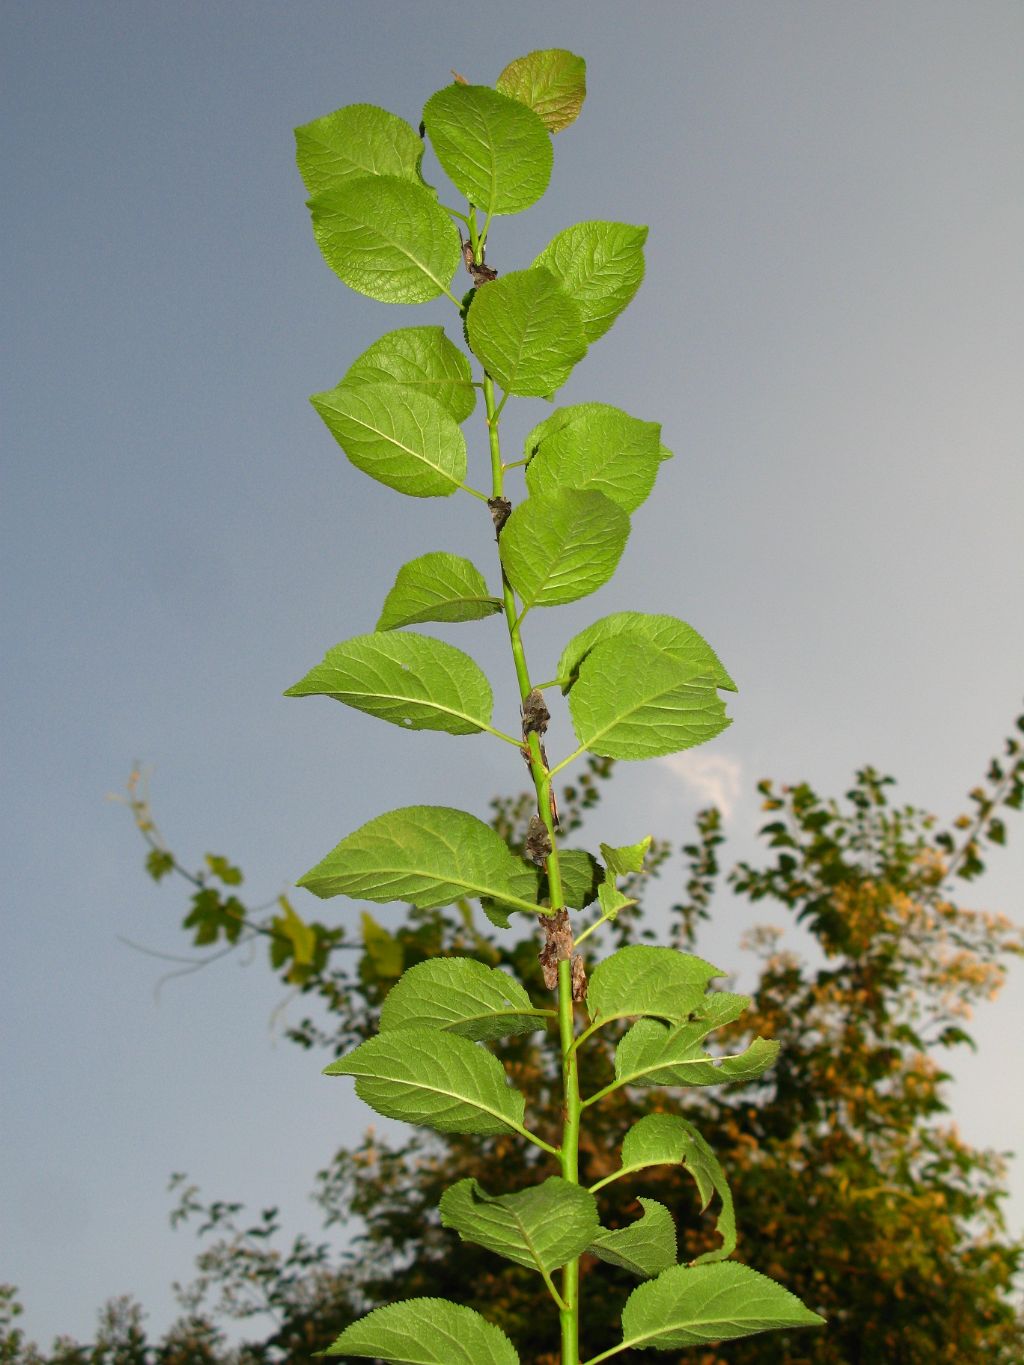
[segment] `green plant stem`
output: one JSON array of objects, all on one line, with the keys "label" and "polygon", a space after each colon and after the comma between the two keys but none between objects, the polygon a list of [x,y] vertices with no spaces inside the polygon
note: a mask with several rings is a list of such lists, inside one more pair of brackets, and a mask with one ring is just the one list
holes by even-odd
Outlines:
[{"label": "green plant stem", "polygon": [[[571,962],[564,958],[558,964],[559,1020],[563,1077],[563,1134],[561,1154],[562,1177],[569,1183],[579,1184],[578,1160],[581,1107],[578,1077],[578,1057],[575,1047],[575,1024]],[[577,1257],[566,1264],[562,1271],[562,1296],[565,1306],[561,1311],[562,1365],[579,1365],[579,1261]]]}]

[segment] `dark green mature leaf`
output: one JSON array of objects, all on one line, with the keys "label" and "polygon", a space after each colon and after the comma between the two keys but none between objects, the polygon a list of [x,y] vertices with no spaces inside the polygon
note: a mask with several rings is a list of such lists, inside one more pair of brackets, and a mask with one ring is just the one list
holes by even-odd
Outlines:
[{"label": "dark green mature leaf", "polygon": [[630,513],[636,510],[651,493],[660,463],[660,424],[636,419],[620,409],[603,403],[586,403],[563,409],[551,415],[527,437],[526,452],[536,451],[527,468],[526,481],[530,495],[551,493],[563,488],[599,491]]},{"label": "dark green mature leaf", "polygon": [[708,674],[719,688],[736,692],[736,686],[709,644],[687,623],[671,616],[627,611],[612,614],[597,621],[574,637],[564,649],[558,665],[558,676],[563,692],[567,692],[576,679],[580,664],[594,646],[604,641],[619,640],[628,645],[639,644],[649,646],[669,658],[692,667],[694,673]]},{"label": "dark green mature leaf", "polygon": [[546,398],[560,387],[587,350],[580,308],[546,269],[534,268],[510,273],[477,289],[466,318],[469,344],[490,375],[509,393]]},{"label": "dark green mature leaf", "polygon": [[669,1350],[746,1336],[775,1328],[791,1328],[821,1324],[825,1320],[806,1308],[796,1297],[777,1283],[737,1262],[692,1267],[674,1266],[632,1292],[622,1313],[623,1348]]},{"label": "dark green mature leaf", "polygon": [[649,228],[620,222],[589,221],[572,226],[559,233],[536,259],[533,265],[546,267],[580,306],[587,343],[592,344],[607,332],[635,295],[644,276],[643,248]]},{"label": "dark green mature leaf", "polygon": [[383,903],[402,900],[424,909],[442,907],[463,896],[489,897],[507,908],[537,913],[543,909],[532,900],[537,870],[515,856],[498,833],[482,821],[462,810],[433,806],[409,806],[378,816],[342,840],[325,858],[297,882],[322,899],[342,894]]},{"label": "dark green mature leaf", "polygon": [[499,548],[506,575],[526,608],[568,603],[597,590],[613,576],[630,531],[629,518],[621,508],[599,492],[566,490],[530,498],[515,509],[502,531]]},{"label": "dark green mature leaf", "polygon": [[591,974],[587,992],[587,1008],[592,1022],[635,1016],[653,1016],[674,1021],[685,1020],[703,1001],[708,983],[724,973],[704,959],[669,948],[635,943],[619,949],[599,963]]},{"label": "dark green mature leaf", "polygon": [[311,195],[336,187],[345,181],[369,175],[388,175],[416,182],[423,146],[416,132],[405,120],[379,107],[367,104],[356,104],[347,106],[295,129],[297,165],[305,185]]},{"label": "dark green mature leaf", "polygon": [[588,1190],[558,1177],[550,1177],[541,1184],[509,1195],[489,1196],[473,1177],[465,1179],[447,1189],[439,1202],[442,1225],[455,1230],[464,1241],[479,1244],[513,1262],[548,1275],[583,1252],[599,1230],[596,1200]]},{"label": "dark green mature leaf", "polygon": [[386,303],[424,303],[446,292],[462,259],[459,233],[430,190],[423,186],[392,175],[373,175],[351,179],[314,195],[309,202],[315,238],[328,265],[351,289]]},{"label": "dark green mature leaf", "polygon": [[387,995],[380,1016],[380,1032],[411,1027],[433,1027],[477,1041],[487,1041],[536,1031],[546,1026],[546,1017],[535,1011],[529,996],[519,981],[505,972],[469,958],[431,958],[408,969]]},{"label": "dark green mature leaf", "polygon": [[578,117],[586,95],[585,60],[565,49],[537,50],[514,60],[505,67],[495,83],[498,89],[535,110],[549,131],[555,134],[567,127]]},{"label": "dark green mature leaf", "polygon": [[706,1021],[671,1026],[652,1018],[641,1018],[624,1035],[616,1048],[615,1071],[617,1083],[641,1086],[671,1086],[690,1087],[745,1081],[760,1075],[774,1064],[779,1050],[778,1042],[757,1038],[740,1054],[712,1058],[701,1045],[710,1030]]},{"label": "dark green mature leaf", "polygon": [[325,1068],[323,1074],[354,1076],[357,1096],[382,1116],[429,1127],[444,1133],[500,1134],[522,1126],[525,1109],[524,1095],[510,1087],[501,1061],[480,1045],[452,1033],[440,1047],[436,1028],[402,1028],[372,1037]]},{"label": "dark green mature leaf", "polygon": [[409,562],[399,569],[395,584],[388,594],[376,627],[379,632],[428,621],[457,622],[483,618],[502,610],[502,600],[489,595],[484,577],[468,559],[443,552],[431,552]]},{"label": "dark green mature leaf", "polygon": [[621,1169],[617,1176],[664,1164],[683,1164],[692,1176],[698,1188],[702,1211],[708,1207],[714,1193],[719,1194],[721,1209],[716,1225],[723,1246],[696,1257],[692,1265],[726,1259],[736,1247],[737,1237],[733,1198],[725,1174],[712,1149],[694,1125],[681,1116],[659,1113],[644,1115],[626,1134],[621,1149]]},{"label": "dark green mature leaf", "polygon": [[405,494],[417,497],[448,496],[461,486],[465,478],[467,462],[465,439],[457,423],[441,405],[423,394],[397,384],[371,384],[344,381],[335,388],[312,396],[311,402],[351,462],[374,479]]},{"label": "dark green mature leaf", "polygon": [[[582,909],[594,902],[604,875],[604,869],[592,854],[584,850],[561,848],[559,852],[559,863],[565,904],[572,909]],[[544,898],[548,898],[547,879],[542,877],[541,893]]]},{"label": "dark green mature leaf", "polygon": [[473,413],[476,398],[469,361],[462,351],[449,340],[441,326],[424,326],[398,329],[382,336],[356,359],[344,376],[344,383],[386,383],[397,384],[435,399],[458,424],[464,421]]},{"label": "dark green mature leaf", "polygon": [[708,673],[695,673],[695,664],[674,661],[649,644],[615,639],[596,644],[580,664],[578,680],[569,692],[570,714],[581,747],[601,756],[632,760],[650,758],[680,751],[714,738],[730,724],[714,680]]},{"label": "dark green mature leaf", "polygon": [[643,1215],[639,1220],[620,1229],[610,1230],[602,1228],[587,1249],[602,1260],[625,1269],[644,1278],[655,1276],[676,1263],[677,1253],[676,1227],[671,1214],[665,1206],[656,1200],[641,1196],[637,1199],[643,1210]]},{"label": "dark green mature leaf", "polygon": [[519,1365],[519,1355],[505,1334],[475,1311],[442,1299],[419,1298],[388,1305],[377,1309],[348,1327],[324,1353],[329,1356],[348,1355],[384,1361],[388,1365]]},{"label": "dark green mature leaf", "polygon": [[541,117],[514,98],[485,86],[455,83],[431,96],[424,109],[424,125],[440,164],[456,186],[473,205],[491,214],[512,214],[526,209],[542,196],[550,179],[553,158],[551,144]]},{"label": "dark green mature leaf", "polygon": [[297,697],[317,695],[327,696],[399,726],[414,730],[427,729],[462,735],[482,732],[490,724],[494,700],[488,680],[475,661],[462,651],[442,641],[410,632],[396,633],[381,632],[355,637],[328,650],[323,660],[283,695]]}]

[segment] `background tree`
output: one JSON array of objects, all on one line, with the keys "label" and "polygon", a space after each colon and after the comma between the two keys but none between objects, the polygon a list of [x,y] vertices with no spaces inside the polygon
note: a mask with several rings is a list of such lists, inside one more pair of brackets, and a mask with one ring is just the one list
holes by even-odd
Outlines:
[{"label": "background tree", "polygon": [[[974,1005],[999,991],[1009,955],[1024,951],[1021,933],[1005,917],[964,908],[952,889],[981,875],[986,847],[1005,843],[1004,813],[1024,806],[1024,716],[970,797],[971,809],[945,830],[926,812],[893,803],[893,779],[862,768],[843,801],[824,799],[807,785],[762,784],[764,861],[737,864],[724,879],[736,896],[782,906],[804,933],[806,955],[785,948],[780,929],[756,929],[747,940],[760,962],[751,1008],[722,1034],[731,1051],[758,1034],[781,1041],[780,1061],[754,1083],[690,1092],[690,1113],[727,1168],[738,1205],[759,1214],[739,1231],[744,1255],[828,1316],[829,1330],[814,1335],[778,1333],[679,1355],[693,1365],[855,1365],[987,1360],[1010,1365],[1024,1357],[1024,1323],[1014,1287],[1024,1247],[1006,1234],[1004,1156],[966,1145],[949,1121],[943,1052],[972,1043],[967,1027]],[[95,1344],[57,1343],[48,1356],[22,1341],[12,1293],[0,1300],[0,1361],[16,1365],[246,1365],[304,1361],[368,1308],[397,1298],[458,1293],[515,1335],[529,1359],[549,1365],[536,1277],[463,1243],[440,1227],[434,1210],[443,1190],[463,1176],[480,1177],[506,1154],[507,1141],[417,1135],[396,1144],[370,1130],[358,1148],[340,1150],[315,1183],[326,1230],[347,1229],[345,1249],[300,1238],[284,1246],[276,1208],[247,1219],[240,1205],[204,1201],[183,1176],[175,1176],[176,1221],[197,1223],[202,1242],[195,1282],[178,1290],[184,1316],[159,1343],[148,1343],[138,1306],[119,1299],[105,1308]],[[271,966],[312,1008],[287,1034],[304,1049],[338,1054],[370,1034],[387,991],[405,967],[431,956],[466,951],[514,969],[540,1002],[545,994],[533,936],[504,947],[478,926],[468,905],[409,913],[393,933],[364,913],[358,941],[339,927],[302,921],[286,897],[255,911],[241,897],[242,872],[225,858],[209,854],[200,872],[181,864],[162,840],[137,773],[127,797],[148,849],[146,867],[153,877],[183,876],[194,888],[183,927],[214,956],[262,937]],[[717,1188],[704,1209],[685,1168],[659,1167],[634,1189],[677,1212],[685,1260],[731,1236],[732,1201],[713,1170],[705,1174]],[[697,814],[695,836],[682,848],[689,869],[685,897],[671,909],[676,944],[693,951],[721,879],[722,814],[712,807]],[[617,1135],[640,1116],[673,1107],[665,1091],[621,1089],[596,1110],[581,1157],[588,1183],[618,1167]],[[528,1035],[494,1045],[518,1084],[554,1091],[556,1074],[544,1036]],[[614,771],[612,761],[592,759],[580,780],[563,791],[562,828],[577,830]],[[619,1290],[588,1310],[596,1350],[616,1340],[615,1319],[631,1281],[623,1271]],[[533,799],[496,800],[493,822],[503,834],[523,838]],[[639,901],[608,929],[619,944],[644,936],[644,874],[629,890]],[[229,1349],[221,1324],[269,1316],[274,1326],[255,1341]],[[590,1055],[587,1089],[599,1089],[610,1072],[611,1045]],[[634,1197],[612,1184],[613,1226],[636,1220]],[[660,841],[647,862],[655,876],[673,850]]]}]

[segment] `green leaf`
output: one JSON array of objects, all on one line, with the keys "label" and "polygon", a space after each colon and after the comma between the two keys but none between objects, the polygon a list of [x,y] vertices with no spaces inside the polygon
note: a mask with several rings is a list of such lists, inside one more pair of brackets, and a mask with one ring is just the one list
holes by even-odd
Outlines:
[{"label": "green leaf", "polygon": [[383,335],[355,360],[344,377],[343,383],[393,383],[423,394],[436,400],[457,423],[465,421],[473,412],[476,398],[469,361],[462,351],[449,340],[441,326],[424,326],[398,329]]},{"label": "green leaf", "polygon": [[283,695],[297,697],[324,695],[404,728],[437,730],[460,735],[478,733],[489,727],[493,708],[493,696],[487,679],[477,664],[462,651],[442,641],[414,633],[380,632],[356,637],[330,648],[322,661]]},{"label": "green leaf", "polygon": [[616,613],[600,619],[574,637],[564,649],[558,665],[558,676],[563,692],[567,692],[576,680],[581,662],[595,645],[612,640],[620,640],[627,645],[642,644],[657,650],[668,658],[691,667],[694,674],[708,674],[719,688],[735,692],[737,688],[710,645],[686,622],[670,616],[627,611]]},{"label": "green leaf", "polygon": [[424,125],[438,159],[448,176],[469,202],[489,214],[513,214],[528,208],[542,196],[550,179],[553,156],[550,140],[539,116],[514,98],[485,86],[455,83],[433,94],[424,108]]},{"label": "green leaf", "polygon": [[478,1042],[533,1032],[545,1027],[545,1017],[536,1013],[529,996],[519,981],[498,968],[490,968],[472,958],[430,958],[409,968],[386,996],[380,1017],[381,1033],[408,1027],[429,1027],[453,1033]]},{"label": "green leaf", "polygon": [[315,239],[329,267],[353,290],[386,303],[424,303],[446,292],[462,260],[460,237],[454,225],[428,188],[391,175],[357,177],[314,195],[309,202]]},{"label": "green leaf", "polygon": [[619,911],[628,906],[637,904],[636,899],[627,896],[606,880],[598,887],[598,897],[603,914],[610,919],[616,918]]},{"label": "green leaf", "polygon": [[498,89],[535,110],[549,131],[555,134],[567,127],[578,117],[586,95],[585,60],[565,49],[537,50],[514,60],[505,67],[495,83]]},{"label": "green leaf", "polygon": [[587,343],[592,344],[607,332],[635,295],[644,277],[643,249],[648,233],[648,227],[608,221],[588,221],[570,227],[557,234],[535,261],[533,265],[546,267],[580,306]]},{"label": "green leaf", "polygon": [[489,1196],[473,1178],[464,1179],[445,1191],[440,1202],[441,1225],[455,1230],[464,1241],[476,1243],[520,1265],[548,1275],[583,1252],[599,1230],[596,1200],[588,1190],[558,1177],[550,1177],[541,1184],[506,1196]]},{"label": "green leaf", "polygon": [[333,389],[314,395],[309,399],[351,462],[374,479],[405,494],[417,497],[448,496],[463,484],[467,469],[466,442],[457,423],[440,404],[423,394],[396,384],[370,384],[343,382]]},{"label": "green leaf", "polygon": [[530,898],[536,885],[536,869],[514,856],[496,830],[465,811],[445,807],[409,806],[378,816],[342,840],[326,857],[297,882],[322,899],[342,894],[383,903],[405,900],[422,909],[442,907],[463,896],[488,897],[508,908],[539,914],[543,909]]},{"label": "green leaf", "polygon": [[796,1297],[777,1283],[737,1262],[692,1267],[674,1266],[632,1292],[622,1313],[623,1348],[667,1350],[737,1338],[776,1328],[792,1328],[823,1323],[824,1319],[807,1309]]},{"label": "green leaf", "polygon": [[346,1328],[324,1354],[368,1357],[394,1365],[519,1365],[519,1356],[505,1334],[474,1310],[437,1298],[417,1298],[378,1308]]},{"label": "green leaf", "polygon": [[386,979],[400,977],[403,970],[405,953],[403,944],[365,910],[360,917],[364,951],[369,958],[378,977]]},{"label": "green leaf", "polygon": [[166,850],[158,847],[150,849],[145,860],[145,868],[154,881],[158,882],[165,876],[173,871],[175,866],[173,854]]},{"label": "green leaf", "polygon": [[619,949],[599,963],[591,975],[587,992],[587,1010],[593,1023],[619,1018],[651,1015],[674,1021],[685,1020],[704,999],[708,982],[724,973],[701,958],[666,947],[634,944]]},{"label": "green leaf", "polygon": [[526,609],[536,606],[552,606],[570,602],[594,592],[612,577],[624,549],[631,525],[625,512],[601,493],[569,490],[529,498],[514,510],[503,530],[499,544],[501,558],[507,577]]},{"label": "green leaf", "polygon": [[570,714],[581,747],[601,756],[631,760],[657,757],[687,749],[718,736],[730,723],[712,677],[705,673],[694,673],[694,664],[675,661],[648,644],[612,640],[599,643],[589,651],[579,667],[579,678],[569,693]]},{"label": "green leaf", "polygon": [[706,1023],[698,1022],[671,1026],[652,1018],[641,1018],[623,1036],[616,1049],[615,1074],[618,1083],[640,1086],[671,1086],[688,1087],[747,1081],[761,1074],[774,1064],[779,1050],[779,1042],[757,1038],[740,1054],[717,1057],[710,1056],[701,1045],[709,1030]]},{"label": "green leaf", "polygon": [[715,1226],[722,1239],[722,1247],[698,1256],[691,1265],[726,1259],[736,1247],[737,1237],[733,1199],[725,1174],[712,1149],[694,1125],[682,1117],[660,1113],[644,1115],[626,1134],[621,1148],[621,1175],[664,1164],[683,1164],[697,1185],[703,1212],[717,1191],[722,1207]]},{"label": "green leaf", "polygon": [[638,1200],[644,1212],[639,1220],[620,1229],[610,1230],[602,1228],[599,1235],[590,1243],[588,1250],[605,1262],[618,1266],[644,1278],[656,1276],[669,1267],[676,1264],[677,1244],[675,1223],[669,1210],[658,1201],[640,1196]]},{"label": "green leaf", "polygon": [[306,924],[294,910],[287,898],[283,895],[277,898],[283,914],[271,919],[270,928],[275,939],[272,943],[271,958],[273,967],[280,968],[290,959],[292,964],[287,974],[287,980],[300,985],[306,977],[306,969],[312,966],[317,943],[317,931],[311,926]]},{"label": "green leaf", "polygon": [[469,344],[490,375],[509,393],[546,398],[564,384],[575,364],[586,354],[587,346],[579,306],[559,285],[549,270],[536,268],[509,273],[477,289],[466,319]]},{"label": "green leaf", "polygon": [[[571,909],[583,909],[597,899],[600,884],[604,876],[604,869],[588,851],[575,849],[559,849],[559,866],[565,903]],[[549,898],[546,876],[541,877],[541,898]]]},{"label": "green leaf", "polygon": [[482,1046],[453,1034],[440,1046],[437,1030],[430,1028],[405,1028],[374,1036],[325,1068],[323,1075],[348,1075],[356,1078],[356,1095],[378,1113],[387,1117],[432,1128],[440,1132],[492,1135],[522,1128],[525,1106],[524,1096],[509,1086],[502,1063]]},{"label": "green leaf", "polygon": [[428,621],[457,622],[483,618],[501,611],[503,606],[501,599],[488,595],[486,582],[477,568],[467,559],[445,552],[431,552],[408,562],[399,569],[395,583],[386,598],[376,630],[384,631]]},{"label": "green leaf", "polygon": [[604,843],[600,843],[600,849],[609,873],[610,877],[621,877],[642,872],[644,859],[652,844],[652,836],[648,835],[642,840],[634,845],[618,847],[612,847]]},{"label": "green leaf", "polygon": [[603,403],[587,403],[560,410],[534,429],[526,441],[527,452],[536,451],[526,470],[526,484],[531,495],[549,494],[564,488],[598,491],[632,514],[650,494],[659,468],[660,424],[638,420],[619,409]]},{"label": "green leaf", "polygon": [[221,855],[206,853],[205,862],[212,875],[216,877],[225,885],[240,885],[244,880],[242,870],[231,864],[229,860]]},{"label": "green leaf", "polygon": [[307,190],[311,195],[336,187],[345,181],[366,176],[388,175],[416,182],[423,148],[417,133],[404,119],[369,103],[347,106],[295,129],[297,165]]}]

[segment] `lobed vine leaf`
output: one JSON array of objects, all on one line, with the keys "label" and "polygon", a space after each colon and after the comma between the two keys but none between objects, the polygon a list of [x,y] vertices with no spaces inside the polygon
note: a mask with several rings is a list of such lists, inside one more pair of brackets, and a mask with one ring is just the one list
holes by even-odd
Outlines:
[{"label": "lobed vine leaf", "polygon": [[644,944],[633,944],[621,948],[600,962],[591,973],[587,994],[587,1009],[593,1023],[634,1016],[652,1016],[674,1021],[685,1020],[704,999],[708,982],[724,973],[701,958],[670,948]]},{"label": "lobed vine leaf", "polygon": [[637,1201],[644,1210],[640,1219],[620,1229],[610,1230],[602,1228],[587,1249],[603,1261],[618,1266],[644,1278],[650,1278],[676,1264],[677,1252],[676,1227],[671,1214],[665,1206],[656,1200],[640,1196]]},{"label": "lobed vine leaf", "polygon": [[504,1333],[474,1310],[437,1298],[420,1298],[399,1302],[376,1309],[346,1328],[324,1354],[330,1356],[345,1355],[370,1358],[391,1365],[519,1365],[518,1353]]},{"label": "lobed vine leaf", "polygon": [[579,304],[588,345],[592,344],[607,332],[635,295],[644,277],[643,249],[648,233],[648,227],[608,221],[588,221],[570,227],[557,234],[532,264],[549,270],[559,283]]},{"label": "lobed vine leaf", "polygon": [[352,464],[379,482],[407,495],[417,497],[449,496],[462,485],[467,469],[466,443],[458,424],[440,404],[421,392],[393,383],[368,384],[344,381],[333,389],[313,395],[310,400]]},{"label": "lobed vine leaf", "polygon": [[499,968],[490,968],[473,958],[430,958],[414,965],[403,974],[386,996],[380,1016],[381,1033],[412,1027],[440,1029],[475,1041],[486,1041],[533,1032],[545,1027],[545,1017],[534,1010],[530,997],[520,982]]},{"label": "lobed vine leaf", "polygon": [[619,506],[599,492],[564,489],[557,492],[529,498],[514,510],[503,530],[499,544],[503,568],[525,609],[563,604],[594,592],[613,576],[630,531],[629,519]]},{"label": "lobed vine leaf", "polygon": [[779,1043],[758,1037],[740,1054],[711,1057],[700,1044],[710,1031],[706,1022],[667,1025],[654,1018],[641,1018],[624,1035],[616,1047],[615,1074],[618,1083],[644,1087],[653,1086],[691,1087],[746,1081],[757,1077],[774,1064],[779,1050]]},{"label": "lobed vine leaf", "polygon": [[550,133],[555,134],[569,126],[579,116],[586,94],[586,67],[584,59],[565,49],[546,49],[536,51],[512,61],[503,69],[496,83],[498,89],[533,109],[539,116]]},{"label": "lobed vine leaf", "polygon": [[439,730],[455,735],[479,733],[490,725],[494,699],[489,682],[475,661],[462,651],[442,641],[414,633],[377,633],[355,637],[328,650],[323,660],[283,695],[293,697],[324,695],[399,726],[413,730]]},{"label": "lobed vine leaf", "polygon": [[457,622],[483,618],[502,611],[502,600],[488,594],[486,582],[478,569],[467,559],[444,552],[431,552],[408,562],[399,569],[394,585],[387,595],[376,628],[379,632],[428,621]]},{"label": "lobed vine leaf", "polygon": [[693,1124],[678,1115],[657,1113],[645,1115],[626,1133],[621,1150],[621,1167],[617,1176],[664,1164],[682,1164],[692,1176],[697,1186],[703,1213],[716,1192],[722,1202],[715,1228],[723,1240],[721,1247],[698,1256],[691,1265],[726,1259],[736,1249],[737,1237],[733,1197],[724,1172],[713,1150]]},{"label": "lobed vine leaf", "polygon": [[651,645],[615,640],[602,641],[589,650],[579,667],[579,678],[569,693],[569,709],[580,747],[605,757],[634,760],[656,757],[684,750],[716,737],[730,724],[714,678],[706,672],[695,672],[696,664],[672,660]]},{"label": "lobed vine leaf", "polygon": [[297,882],[322,899],[342,895],[379,902],[406,901],[424,910],[444,906],[461,897],[488,897],[506,909],[542,914],[544,909],[531,898],[536,887],[536,869],[514,855],[499,834],[487,824],[462,810],[433,806],[408,806],[376,817],[342,840],[325,858]]},{"label": "lobed vine leaf", "polygon": [[539,1185],[498,1197],[487,1194],[473,1177],[462,1180],[447,1189],[440,1200],[441,1225],[455,1230],[464,1241],[476,1243],[520,1265],[548,1275],[586,1250],[599,1231],[596,1198],[587,1190],[560,1177],[550,1177]]},{"label": "lobed vine leaf", "polygon": [[309,202],[315,239],[329,267],[353,290],[385,303],[424,303],[446,292],[462,260],[460,241],[456,228],[431,191],[424,186],[394,175],[364,175],[316,192]]},{"label": "lobed vine leaf", "polygon": [[423,122],[439,162],[454,184],[471,204],[489,214],[502,215],[520,212],[539,200],[548,186],[553,158],[551,142],[540,116],[515,98],[486,86],[454,83],[431,96],[424,109]]},{"label": "lobed vine leaf", "polygon": [[324,1076],[346,1075],[356,1078],[356,1095],[380,1115],[448,1133],[501,1134],[521,1128],[526,1107],[523,1095],[510,1086],[499,1058],[478,1044],[454,1034],[447,1038],[443,1048],[438,1046],[438,1032],[433,1028],[409,1028],[378,1034],[323,1069]]},{"label": "lobed vine leaf", "polygon": [[695,674],[706,674],[714,680],[716,687],[735,692],[737,688],[713,649],[693,627],[680,619],[665,615],[628,611],[611,614],[597,621],[574,637],[565,648],[559,661],[557,673],[563,692],[568,692],[577,679],[580,665],[592,648],[599,643],[618,640],[625,646],[641,645],[656,650],[667,658],[690,667]]},{"label": "lobed vine leaf", "polygon": [[587,348],[579,306],[560,286],[550,271],[537,267],[507,274],[477,289],[465,319],[469,344],[489,375],[509,393],[545,398],[561,387],[578,361],[585,355]]},{"label": "lobed vine leaf", "polygon": [[379,338],[353,362],[344,376],[343,383],[395,384],[436,399],[457,424],[463,422],[473,413],[476,397],[469,361],[462,351],[451,342],[441,326],[420,326],[394,330]]},{"label": "lobed vine leaf", "polygon": [[385,175],[418,182],[418,171],[424,148],[416,132],[406,121],[384,109],[366,103],[347,106],[295,129],[297,165],[307,190],[312,196],[360,177]]},{"label": "lobed vine leaf", "polygon": [[637,419],[609,404],[592,402],[558,410],[532,431],[525,442],[528,455],[532,452],[525,478],[530,495],[551,493],[563,488],[598,491],[632,514],[651,493],[660,464],[660,424]]},{"label": "lobed vine leaf", "polygon": [[734,1339],[773,1329],[820,1325],[825,1320],[806,1308],[795,1295],[760,1273],[736,1262],[690,1267],[675,1265],[633,1291],[625,1305],[622,1313],[623,1348],[678,1350],[693,1345]]}]

